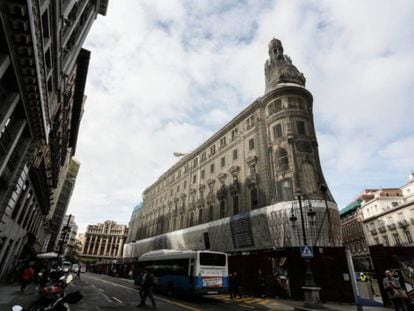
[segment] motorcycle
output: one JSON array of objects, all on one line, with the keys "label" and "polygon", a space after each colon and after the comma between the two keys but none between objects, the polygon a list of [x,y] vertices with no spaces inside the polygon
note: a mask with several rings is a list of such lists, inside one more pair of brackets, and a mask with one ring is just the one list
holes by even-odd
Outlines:
[{"label": "motorcycle", "polygon": [[[67,277],[63,276],[58,281],[48,285],[40,289],[40,298],[35,302],[31,306],[28,311],[67,311],[67,304],[75,304],[80,301],[83,297],[79,291],[74,292],[66,295],[64,291],[65,287],[73,280],[73,275],[68,275]],[[16,305],[12,307],[12,311],[24,311],[23,307]]]}]

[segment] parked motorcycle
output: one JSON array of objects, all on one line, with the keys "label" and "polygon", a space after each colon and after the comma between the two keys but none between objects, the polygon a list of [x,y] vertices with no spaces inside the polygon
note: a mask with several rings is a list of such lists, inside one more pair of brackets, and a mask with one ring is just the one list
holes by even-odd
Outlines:
[{"label": "parked motorcycle", "polygon": [[[59,281],[48,285],[40,289],[40,297],[37,301],[33,303],[29,309],[29,311],[67,311],[67,304],[74,304],[80,301],[83,297],[79,291],[74,292],[66,295],[64,289],[73,279],[73,275],[70,275],[59,278]],[[25,311],[21,306],[16,305],[11,309],[14,311]]]}]

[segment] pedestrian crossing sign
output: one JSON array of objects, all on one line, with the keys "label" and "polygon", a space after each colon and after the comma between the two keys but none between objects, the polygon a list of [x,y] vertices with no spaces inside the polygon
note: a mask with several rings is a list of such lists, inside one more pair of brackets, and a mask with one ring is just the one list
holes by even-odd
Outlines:
[{"label": "pedestrian crossing sign", "polygon": [[304,258],[312,258],[314,257],[313,252],[313,248],[312,246],[304,245],[305,246],[300,246],[301,257],[302,256]]}]

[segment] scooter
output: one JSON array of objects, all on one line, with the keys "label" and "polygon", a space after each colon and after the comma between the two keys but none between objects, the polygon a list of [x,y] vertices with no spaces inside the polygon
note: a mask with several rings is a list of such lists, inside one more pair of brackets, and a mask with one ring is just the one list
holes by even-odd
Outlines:
[{"label": "scooter", "polygon": [[[66,295],[64,292],[64,287],[70,283],[73,279],[73,275],[69,275],[65,278],[64,276],[59,279],[59,281],[65,280],[64,281],[60,288],[56,284],[50,285],[48,290],[45,289],[46,296],[42,296],[35,302],[31,306],[28,311],[67,311],[67,304],[75,304],[80,301],[83,297],[79,291],[74,292]],[[12,311],[26,311],[21,306],[17,305],[12,307]]]}]

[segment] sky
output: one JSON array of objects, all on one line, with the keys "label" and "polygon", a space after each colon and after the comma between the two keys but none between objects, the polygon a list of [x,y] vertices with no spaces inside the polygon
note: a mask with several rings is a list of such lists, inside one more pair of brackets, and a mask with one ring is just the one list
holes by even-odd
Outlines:
[{"label": "sky", "polygon": [[308,89],[314,96],[314,116],[322,168],[329,187],[340,209],[350,202],[365,188],[400,187],[408,181],[409,174],[414,168],[414,1],[378,1],[321,0],[315,1],[283,0],[200,0],[196,1],[150,0],[110,0],[106,17],[98,16],[84,46],[92,52],[85,92],[88,96],[78,138],[76,157],[82,163],[68,211],[74,215],[80,232],[84,232],[87,225],[112,220],[127,225],[134,206],[141,202],[143,191],[179,159],[173,156],[173,152],[191,152],[264,93],[264,62],[268,58],[267,45],[274,36],[282,41],[285,53],[291,57],[294,65],[306,76]]}]

